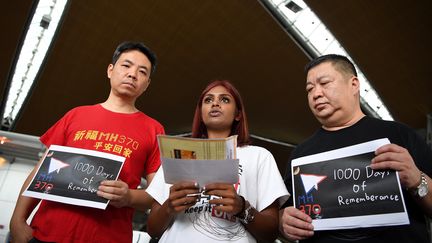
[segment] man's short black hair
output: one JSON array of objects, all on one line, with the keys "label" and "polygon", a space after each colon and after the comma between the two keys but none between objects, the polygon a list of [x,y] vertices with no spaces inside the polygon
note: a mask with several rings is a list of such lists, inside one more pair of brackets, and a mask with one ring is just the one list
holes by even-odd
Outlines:
[{"label": "man's short black hair", "polygon": [[151,63],[151,74],[153,74],[156,68],[157,63],[157,59],[155,53],[142,43],[141,42],[137,42],[125,41],[118,45],[115,51],[114,52],[111,63],[114,65],[117,61],[122,53],[132,50],[137,50],[141,52],[148,58]]},{"label": "man's short black hair", "polygon": [[320,64],[325,62],[329,62],[333,64],[337,68],[339,68],[339,71],[342,71],[353,75],[357,77],[357,73],[356,69],[354,65],[346,56],[335,54],[327,54],[314,59],[308,63],[305,67],[305,69],[306,75],[309,71],[309,70]]}]

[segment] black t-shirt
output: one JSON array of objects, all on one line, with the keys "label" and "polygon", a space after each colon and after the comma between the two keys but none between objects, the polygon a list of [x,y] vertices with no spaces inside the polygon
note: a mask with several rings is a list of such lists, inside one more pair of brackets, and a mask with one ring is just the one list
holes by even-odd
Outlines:
[{"label": "black t-shirt", "polygon": [[[292,154],[286,170],[285,179],[285,183],[287,188],[291,194],[292,189],[291,172],[291,161],[297,158],[323,152],[370,141],[382,138],[388,138],[391,142],[407,149],[415,162],[417,167],[432,178],[432,151],[422,139],[411,129],[405,125],[400,123],[389,121],[385,121],[369,117],[364,117],[355,124],[349,127],[335,131],[328,131],[320,128],[315,134],[295,149]],[[429,238],[425,216],[421,209],[408,192],[404,189],[403,193],[410,221],[410,225],[366,228],[345,230],[315,231],[313,238],[301,242],[335,243],[342,242],[405,242],[429,242]],[[292,198],[285,206],[293,205]]]}]

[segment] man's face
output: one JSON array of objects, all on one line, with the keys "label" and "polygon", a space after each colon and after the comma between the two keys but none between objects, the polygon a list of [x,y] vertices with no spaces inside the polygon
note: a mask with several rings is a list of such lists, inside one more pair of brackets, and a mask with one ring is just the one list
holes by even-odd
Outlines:
[{"label": "man's face", "polygon": [[135,99],[139,97],[147,88],[150,82],[151,62],[144,54],[139,51],[135,50],[130,50],[132,51],[127,51],[121,54],[119,58],[115,64],[110,64],[108,67],[107,74],[110,79],[111,86],[111,90],[116,96],[121,97]]},{"label": "man's face", "polygon": [[306,88],[308,99],[308,103],[311,110],[315,117],[326,127],[335,127],[343,125],[351,119],[355,112],[358,105],[358,87],[359,89],[358,80],[355,76],[342,73],[335,68],[331,62],[324,62],[309,70],[307,77]]}]

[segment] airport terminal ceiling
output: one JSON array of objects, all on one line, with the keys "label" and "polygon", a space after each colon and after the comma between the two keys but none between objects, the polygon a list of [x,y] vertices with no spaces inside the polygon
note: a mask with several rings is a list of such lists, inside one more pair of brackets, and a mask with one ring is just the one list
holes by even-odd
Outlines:
[{"label": "airport terminal ceiling", "polygon": [[[307,138],[319,125],[310,112],[306,102],[304,66],[309,60],[308,56],[263,6],[259,1],[234,1],[230,0],[206,1],[140,1],[126,0],[121,2],[100,0],[88,1],[71,0],[68,4],[65,15],[48,56],[29,97],[12,130],[15,132],[39,136],[68,110],[79,105],[98,103],[105,100],[109,92],[109,85],[105,70],[118,43],[125,40],[141,40],[157,53],[159,64],[148,91],[138,101],[138,108],[161,122],[169,134],[189,133],[196,100],[203,87],[212,79],[219,78],[232,80],[243,96],[252,134],[290,144],[296,144]],[[429,59],[432,53],[431,42],[432,20],[428,12],[432,7],[432,2],[426,0],[410,3],[401,0],[391,1],[330,1],[306,1],[342,44],[370,81],[396,120],[407,124],[420,131],[426,129],[427,117],[432,111],[432,83],[429,79],[432,75]],[[7,11],[0,17],[3,34],[0,41],[3,51],[0,60],[0,85],[3,104],[11,66],[14,62],[33,5],[32,1],[6,2],[2,5]],[[263,145],[273,152],[282,172],[292,148],[256,140],[257,144]]]}]

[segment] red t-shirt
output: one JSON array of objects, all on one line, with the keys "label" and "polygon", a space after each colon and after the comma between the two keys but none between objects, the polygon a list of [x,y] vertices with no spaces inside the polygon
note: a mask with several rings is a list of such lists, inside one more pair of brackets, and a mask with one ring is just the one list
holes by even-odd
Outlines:
[{"label": "red t-shirt", "polygon": [[[130,114],[117,113],[107,110],[100,105],[84,106],[75,108],[70,111],[47,131],[40,139],[48,147],[53,144],[100,151],[126,157],[119,179],[127,183],[131,189],[136,189],[141,181],[141,176],[156,172],[160,164],[160,157],[157,140],[157,134],[164,134],[164,128],[160,123],[141,112]],[[34,230],[34,236],[40,240],[59,243],[64,242],[112,242],[118,243],[123,242],[128,243],[132,242],[132,218],[134,210],[128,207],[116,208],[108,205],[106,210],[71,205],[43,200],[31,223]]]}]

